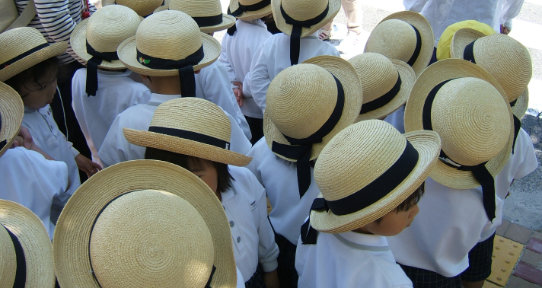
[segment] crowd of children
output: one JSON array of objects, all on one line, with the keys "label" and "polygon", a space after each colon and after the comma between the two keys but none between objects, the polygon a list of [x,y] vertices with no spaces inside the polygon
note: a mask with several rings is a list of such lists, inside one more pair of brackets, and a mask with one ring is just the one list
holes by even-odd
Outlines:
[{"label": "crowd of children", "polygon": [[[111,1],[75,26],[69,41],[73,56],[85,67],[76,71],[71,80],[72,107],[92,153],[92,160],[73,148],[53,118],[50,105],[57,90],[58,57],[66,52],[68,42],[48,43],[39,30],[29,27],[16,28],[0,33],[0,224],[1,282],[17,287],[297,287],[480,287],[490,274],[495,231],[502,221],[504,200],[513,181],[531,173],[538,165],[528,134],[520,126],[529,98],[527,86],[533,71],[528,49],[508,35],[492,32],[475,20],[452,25],[436,43],[442,55],[430,65],[435,39],[431,25],[422,15],[408,10],[386,16],[370,34],[365,48],[347,62],[333,45],[318,38],[319,31],[339,12],[341,0],[231,0],[225,16],[219,0],[171,0],[164,1]],[[272,15],[279,33],[269,33],[263,18]],[[221,44],[212,33],[227,29]],[[80,171],[90,179],[79,179]]]}]

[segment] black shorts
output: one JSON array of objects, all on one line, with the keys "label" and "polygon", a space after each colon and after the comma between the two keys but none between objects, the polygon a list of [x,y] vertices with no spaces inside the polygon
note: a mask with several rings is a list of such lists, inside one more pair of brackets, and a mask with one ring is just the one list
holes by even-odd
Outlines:
[{"label": "black shorts", "polygon": [[477,244],[468,254],[469,260],[469,266],[460,276],[462,280],[472,282],[480,281],[484,280],[489,277],[491,273],[492,259],[493,248],[494,244],[494,240],[495,234],[494,234],[486,240]]},{"label": "black shorts", "polygon": [[399,264],[405,273],[411,280],[414,288],[436,288],[434,287],[443,288],[461,288],[461,280],[459,276],[451,277],[445,277],[435,272],[423,269]]}]

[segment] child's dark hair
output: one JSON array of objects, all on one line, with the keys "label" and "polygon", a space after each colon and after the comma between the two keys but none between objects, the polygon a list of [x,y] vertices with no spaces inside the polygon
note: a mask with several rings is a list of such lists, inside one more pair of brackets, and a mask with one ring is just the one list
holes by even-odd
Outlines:
[{"label": "child's dark hair", "polygon": [[[425,182],[424,182],[406,199],[400,204],[391,212],[393,212],[397,213],[403,211],[407,211],[419,202],[425,191]],[[382,220],[382,218],[378,218],[375,222],[380,223]]]},{"label": "child's dark hair", "polygon": [[[41,83],[38,82],[43,76],[51,73],[58,74],[58,65],[59,61],[56,57],[52,57],[33,66],[27,69],[5,81],[6,83],[18,92],[26,85],[31,81],[41,87]],[[26,95],[21,95],[22,98]]]},{"label": "child's dark hair", "polygon": [[[145,159],[151,159],[160,160],[172,163],[180,166],[188,170],[188,163],[197,164],[201,163],[204,159],[200,158],[158,149],[147,147],[145,153]],[[217,192],[221,193],[226,191],[227,189],[231,187],[231,182],[233,178],[229,172],[227,164],[211,161],[209,160],[215,168],[217,173]]]}]

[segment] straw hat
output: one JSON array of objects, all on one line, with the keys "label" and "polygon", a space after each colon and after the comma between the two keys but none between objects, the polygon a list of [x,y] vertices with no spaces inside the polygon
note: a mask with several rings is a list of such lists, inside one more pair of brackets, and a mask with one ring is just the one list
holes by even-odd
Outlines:
[{"label": "straw hat", "polygon": [[390,114],[404,104],[407,100],[416,78],[415,72],[409,65],[402,61],[388,58],[380,54],[367,52],[353,57],[349,61],[355,69],[361,81],[363,99],[363,103],[360,115],[358,116],[357,121],[371,119],[380,119]]},{"label": "straw hat", "polygon": [[[452,57],[465,59],[475,63],[484,68],[498,80],[505,91],[506,96],[511,103],[523,95],[532,76],[532,64],[530,55],[528,49],[512,37],[498,33],[487,36],[475,30],[466,28],[457,31],[454,35],[452,40],[451,53]],[[464,54],[466,48],[472,42],[472,59],[466,59]],[[524,114],[526,109],[519,107],[513,109],[515,115],[520,119]],[[524,99],[519,102],[527,101]]]},{"label": "straw hat", "polygon": [[153,11],[161,5],[162,5],[163,0],[102,0],[102,5],[104,6],[108,5],[117,4],[129,7],[141,16],[145,17],[153,13]]},{"label": "straw hat", "polygon": [[97,53],[112,53],[118,59],[109,61],[102,61],[98,65],[99,68],[104,68],[113,70],[126,69],[124,65],[118,58],[116,52],[120,43],[126,39],[135,35],[137,28],[141,21],[140,16],[130,8],[120,5],[110,5],[102,8],[95,12],[88,18],[77,24],[70,37],[70,43],[73,50],[84,65],[94,56],[87,52],[87,42]]},{"label": "straw hat", "polygon": [[440,149],[440,140],[438,134],[432,131],[423,130],[402,134],[390,124],[380,120],[365,120],[349,126],[337,134],[322,151],[315,165],[314,172],[314,178],[321,192],[318,198],[324,198],[330,210],[326,211],[320,211],[312,210],[310,214],[310,223],[316,230],[334,233],[339,233],[353,230],[364,226],[380,218],[393,210],[406,199],[424,182],[435,163]]},{"label": "straw hat", "polygon": [[0,158],[11,145],[20,128],[24,113],[24,105],[20,96],[17,92],[5,83],[0,82],[0,154]]},{"label": "straw hat", "polygon": [[305,37],[310,35],[315,32],[327,23],[332,20],[339,11],[341,4],[341,0],[271,0],[272,14],[277,28],[282,32],[288,35],[292,35],[293,24],[286,20],[284,15],[281,10],[290,18],[296,21],[309,21],[316,19],[314,24],[308,27],[303,27],[301,30],[301,37]]},{"label": "straw hat", "polygon": [[[413,88],[405,109],[405,131],[411,131],[431,128],[424,124],[424,111],[429,112],[432,130],[438,132],[442,140],[442,151],[454,164],[441,158],[430,176],[436,181],[446,186],[456,189],[470,189],[480,185],[471,171],[458,169],[455,165],[474,166],[487,162],[485,166],[488,172],[494,176],[498,174],[507,162],[510,155],[514,137],[512,113],[504,95],[504,91],[495,78],[479,66],[461,59],[445,59],[435,63],[427,68],[418,78]],[[433,89],[443,82],[449,80],[436,93],[432,102],[428,96]]]},{"label": "straw hat", "polygon": [[[210,287],[236,287],[236,270],[228,221],[219,200],[204,182],[192,173],[175,164],[154,160],[135,160],[117,164],[101,171],[81,185],[67,203],[58,220],[54,238],[55,270],[61,287],[100,287],[98,283],[103,287],[204,287],[210,278]],[[217,270],[211,274],[213,265]]]},{"label": "straw hat", "polygon": [[436,54],[437,59],[440,60],[446,59],[452,57],[450,52],[452,41],[453,35],[459,30],[465,28],[469,28],[475,30],[479,32],[485,36],[495,34],[496,32],[492,27],[484,23],[474,20],[466,20],[464,21],[460,21],[448,26],[443,32],[440,37],[437,45]]},{"label": "straw hat", "polygon": [[[158,12],[153,14],[143,20],[137,29],[136,36],[129,38],[120,44],[117,51],[120,60],[131,70],[142,75],[157,76],[171,76],[178,75],[178,68],[192,66],[194,71],[198,70],[209,65],[217,59],[220,53],[220,43],[211,36],[202,33],[194,20],[188,15],[180,11],[172,10]],[[158,65],[154,59],[173,61],[181,61],[197,52],[203,46],[203,58],[197,61],[193,64],[182,63],[178,64],[173,63],[170,67],[176,67],[163,69],[157,68],[151,68],[150,66]],[[141,59],[138,55],[137,50],[151,58]]]},{"label": "straw hat", "polygon": [[268,15],[272,13],[271,8],[271,0],[230,0],[228,9],[228,13],[230,13],[237,18],[245,21],[249,21],[261,18]]},{"label": "straw hat", "polygon": [[205,159],[217,162],[239,166],[245,166],[251,161],[250,157],[229,150],[231,128],[229,119],[220,107],[213,103],[204,99],[192,97],[187,97],[170,100],[159,105],[155,111],[148,131],[144,131],[124,128],[124,135],[129,142],[136,145],[158,149]]},{"label": "straw hat", "polygon": [[[47,232],[41,220],[29,209],[15,202],[4,200],[0,200],[0,260],[0,277],[2,283],[2,287],[55,287],[55,280],[52,245]],[[17,279],[24,276],[26,278]]]},{"label": "straw hat", "polygon": [[365,52],[376,52],[384,55],[392,59],[397,59],[405,62],[412,66],[418,76],[429,63],[433,53],[434,37],[430,24],[425,17],[418,13],[410,11],[400,11],[392,14],[383,19],[372,31],[367,41],[365,48]]},{"label": "straw hat", "polygon": [[30,68],[50,58],[63,54],[67,48],[67,41],[58,42],[50,45],[43,36],[37,29],[29,27],[21,27],[9,30],[0,34],[0,60],[0,81],[5,81],[29,68]]},{"label": "straw hat", "polygon": [[157,12],[167,9],[181,11],[191,16],[196,21],[202,33],[211,33],[229,28],[235,24],[235,18],[230,15],[223,14],[220,0],[168,0],[168,6],[162,6],[157,9]]},{"label": "straw hat", "polygon": [[[330,132],[324,135],[321,142],[312,144],[310,160],[314,160],[328,141],[338,132],[355,121],[361,108],[362,99],[359,95],[359,91],[362,91],[359,79],[352,65],[339,57],[329,56],[319,56],[306,60],[304,63],[289,67],[279,73],[271,82],[267,91],[263,130],[268,145],[272,150],[274,141],[281,144],[291,145],[285,136],[297,139],[303,139],[309,137],[319,130],[330,117],[337,103],[338,90],[334,77],[341,83],[344,91],[344,106],[339,119]],[[297,160],[277,154],[277,156],[289,161]]]}]

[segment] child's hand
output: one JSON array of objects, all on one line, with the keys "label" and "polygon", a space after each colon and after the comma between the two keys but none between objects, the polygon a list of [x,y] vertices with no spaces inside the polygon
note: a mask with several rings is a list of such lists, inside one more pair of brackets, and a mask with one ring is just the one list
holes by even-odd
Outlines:
[{"label": "child's hand", "polygon": [[86,173],[89,178],[103,168],[97,163],[92,161],[88,158],[82,154],[78,154],[75,158],[77,165],[79,169],[80,170]]},{"label": "child's hand", "polygon": [[232,88],[238,104],[240,108],[243,104],[243,92],[242,94],[243,89],[243,85],[241,82],[237,81],[233,81],[232,84],[237,87]]},{"label": "child's hand", "polygon": [[28,149],[32,149],[33,148],[35,144],[34,145],[33,139],[29,131],[26,127],[21,126],[19,131],[15,138],[14,139],[12,146],[13,147],[23,146]]},{"label": "child's hand", "polygon": [[270,288],[278,288],[280,287],[277,270],[274,270],[270,272],[264,272],[263,275],[264,279],[265,287]]}]

